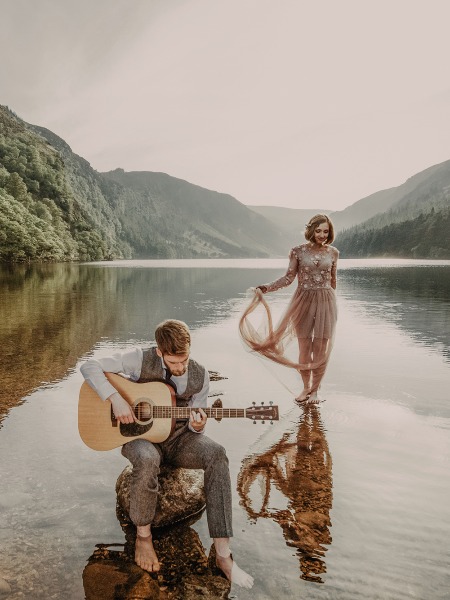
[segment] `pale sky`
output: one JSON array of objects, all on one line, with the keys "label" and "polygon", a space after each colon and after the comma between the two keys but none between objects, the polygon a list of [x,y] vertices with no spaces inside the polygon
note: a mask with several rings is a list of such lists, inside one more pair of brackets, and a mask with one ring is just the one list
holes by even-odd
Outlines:
[{"label": "pale sky", "polygon": [[161,171],[210,189],[231,194],[244,204],[339,210],[376,191],[401,184],[412,175],[432,165],[450,159],[450,2],[446,0],[0,0],[0,104],[7,105],[25,121],[49,128],[100,171],[115,169]]}]

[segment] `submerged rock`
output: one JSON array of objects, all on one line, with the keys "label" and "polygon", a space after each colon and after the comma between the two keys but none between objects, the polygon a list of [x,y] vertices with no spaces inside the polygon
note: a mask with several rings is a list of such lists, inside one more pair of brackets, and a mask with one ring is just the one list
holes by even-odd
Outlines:
[{"label": "submerged rock", "polygon": [[0,578],[0,597],[5,598],[9,595],[11,594],[11,587],[7,581],[1,577]]},{"label": "submerged rock", "polygon": [[86,600],[197,600],[201,598],[213,600],[224,600],[229,597],[230,583],[214,566],[215,556],[210,550],[210,561],[196,531],[186,525],[179,525],[167,530],[159,529],[154,533],[154,546],[161,564],[161,571],[151,574],[138,567],[134,562],[134,540],[130,537],[122,550],[114,550],[112,546],[99,544],[93,554],[89,559],[83,573],[83,582]]},{"label": "submerged rock", "polygon": [[168,597],[160,589],[158,584],[149,573],[129,561],[126,562],[120,559],[120,553],[105,550],[101,553],[94,552],[83,572],[83,583],[86,600],[124,600],[128,599],[139,600],[157,600]]},{"label": "submerged rock", "polygon": [[[205,507],[204,481],[203,470],[176,468],[162,466],[159,478],[159,492],[155,518],[152,524],[152,528],[168,527],[177,523],[188,520],[192,523],[200,517]],[[129,511],[130,501],[129,496],[132,467],[127,465],[120,475],[116,483],[117,503],[117,516],[123,528],[130,524]]]}]

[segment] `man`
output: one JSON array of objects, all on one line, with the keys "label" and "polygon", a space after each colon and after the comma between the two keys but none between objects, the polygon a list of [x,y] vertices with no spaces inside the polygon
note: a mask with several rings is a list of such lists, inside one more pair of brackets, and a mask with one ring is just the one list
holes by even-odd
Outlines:
[{"label": "man", "polygon": [[154,517],[157,501],[159,468],[162,462],[184,468],[203,469],[208,527],[215,546],[217,565],[229,580],[243,587],[252,588],[253,578],[239,568],[232,558],[228,541],[232,534],[231,486],[227,455],[224,448],[204,434],[207,417],[202,408],[206,408],[209,388],[209,374],[204,367],[189,357],[191,340],[189,329],[184,322],[176,320],[166,320],[159,325],[155,332],[156,346],[143,350],[139,348],[107,358],[87,361],[81,368],[82,375],[102,399],[111,401],[115,418],[121,423],[132,423],[136,419],[130,406],[105,377],[104,372],[122,373],[137,383],[165,379],[174,386],[177,406],[189,406],[193,408],[188,422],[178,422],[175,429],[167,440],[158,444],[142,439],[133,440],[123,445],[122,454],[129,459],[133,466],[130,490],[130,517],[137,529],[135,560],[140,567],[151,572],[159,571],[160,565],[152,542],[151,525]]}]

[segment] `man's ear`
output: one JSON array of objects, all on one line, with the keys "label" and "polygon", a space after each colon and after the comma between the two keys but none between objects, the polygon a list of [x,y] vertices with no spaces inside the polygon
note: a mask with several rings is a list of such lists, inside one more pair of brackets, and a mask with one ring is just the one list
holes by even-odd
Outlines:
[{"label": "man's ear", "polygon": [[163,357],[163,354],[159,348],[160,347],[156,347],[156,351],[157,355],[161,358]]}]

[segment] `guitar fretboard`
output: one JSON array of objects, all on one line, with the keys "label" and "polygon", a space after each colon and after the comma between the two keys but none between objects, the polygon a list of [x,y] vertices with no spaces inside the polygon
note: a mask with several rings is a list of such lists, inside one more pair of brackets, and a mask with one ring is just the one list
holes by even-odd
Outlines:
[{"label": "guitar fretboard", "polygon": [[[166,418],[185,419],[189,419],[192,408],[188,407],[155,406],[152,407],[153,418]],[[220,419],[223,418],[243,418],[247,416],[247,409],[235,408],[203,408],[208,418]]]}]

